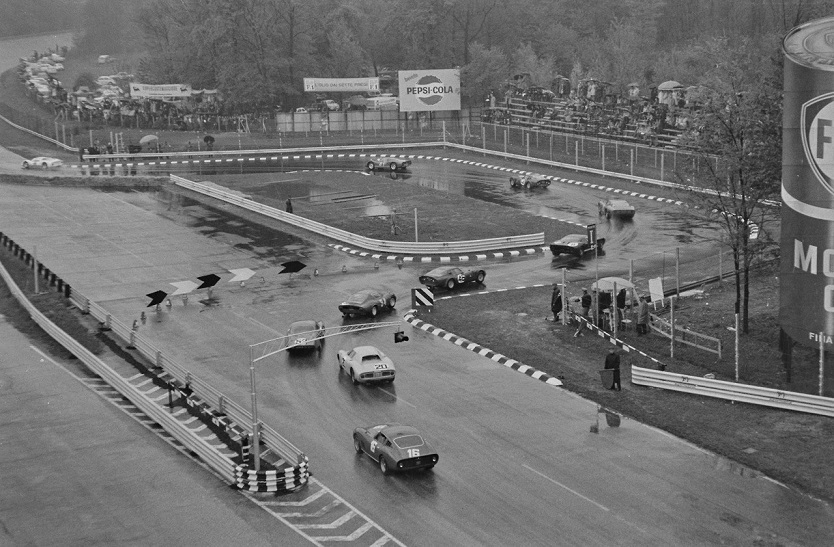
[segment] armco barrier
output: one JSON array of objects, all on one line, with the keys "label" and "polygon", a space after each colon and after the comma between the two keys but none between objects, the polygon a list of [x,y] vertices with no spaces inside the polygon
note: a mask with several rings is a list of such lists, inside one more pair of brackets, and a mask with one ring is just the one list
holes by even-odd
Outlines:
[{"label": "armco barrier", "polygon": [[377,240],[361,236],[264,205],[230,192],[224,191],[213,186],[202,184],[174,175],[170,175],[171,182],[180,187],[190,190],[298,227],[357,247],[388,254],[422,254],[426,255],[439,254],[469,253],[483,251],[544,245],[544,233],[476,240],[453,242],[398,242]]},{"label": "armco barrier", "polygon": [[[225,396],[214,388],[168,357],[142,336],[111,316],[103,307],[74,291],[71,300],[77,307],[93,316],[102,324],[110,328],[114,334],[126,342],[147,359],[189,388],[204,401],[217,411],[227,416],[251,438],[252,434],[252,417],[250,412]],[[304,481],[309,476],[307,458],[299,449],[266,424],[261,423],[259,429],[262,443],[289,464],[305,470]]]},{"label": "armco barrier", "polygon": [[834,398],[825,397],[737,383],[650,369],[632,366],[632,383],[652,387],[741,402],[832,417],[834,417]]},{"label": "armco barrier", "polygon": [[149,399],[141,392],[75,340],[50,321],[32,305],[15,283],[4,267],[0,263],[0,274],[15,297],[40,327],[135,405],[191,451],[195,453],[224,479],[231,484],[235,484],[236,479],[234,462],[219,452],[162,407]]}]

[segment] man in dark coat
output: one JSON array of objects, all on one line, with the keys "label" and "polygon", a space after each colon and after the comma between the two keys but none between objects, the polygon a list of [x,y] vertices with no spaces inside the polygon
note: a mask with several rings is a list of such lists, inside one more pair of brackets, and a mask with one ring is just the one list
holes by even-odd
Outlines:
[{"label": "man in dark coat", "polygon": [[609,389],[621,391],[620,368],[620,356],[616,348],[612,347],[605,359],[605,369],[613,369],[614,373],[613,386]]},{"label": "man in dark coat", "polygon": [[559,320],[559,315],[562,311],[563,307],[562,297],[560,289],[558,284],[554,284],[551,299],[551,310],[554,315],[553,321],[556,322]]}]

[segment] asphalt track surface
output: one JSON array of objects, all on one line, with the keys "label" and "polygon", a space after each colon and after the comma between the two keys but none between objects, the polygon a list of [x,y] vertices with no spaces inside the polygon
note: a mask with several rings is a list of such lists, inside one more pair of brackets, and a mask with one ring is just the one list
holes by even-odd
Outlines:
[{"label": "asphalt track surface", "polygon": [[[550,544],[555,536],[584,544],[703,544],[763,541],[813,543],[834,533],[830,508],[657,431],[627,420],[615,429],[603,425],[598,436],[588,430],[599,418],[596,405],[526,376],[434,336],[406,327],[409,343],[392,345],[390,329],[329,339],[322,354],[291,356],[281,354],[257,367],[259,416],[310,455],[315,476],[406,545],[465,545]],[[248,345],[283,335],[292,319],[321,318],[331,327],[343,323],[335,304],[359,288],[378,285],[394,289],[402,305],[381,320],[397,319],[404,311],[419,267],[382,267],[297,239],[280,236],[278,244],[251,253],[240,219],[197,205],[171,208],[151,194],[135,192],[95,192],[83,189],[6,186],[0,212],[5,232],[27,248],[37,245],[39,257],[73,286],[129,324],[147,304],[144,295],[173,282],[215,272],[229,279],[229,270],[247,267],[258,273],[244,285],[220,283],[214,292],[217,302],[207,306],[193,300],[152,315],[142,332],[173,358],[244,405],[249,400]],[[432,472],[384,478],[370,459],[354,456],[349,438],[353,427],[389,421],[412,424],[424,430],[440,451],[441,461]],[[382,347],[398,365],[398,381],[387,387],[355,387],[337,370],[336,351],[365,343]],[[489,265],[487,287],[500,289],[552,277],[548,257]],[[321,274],[278,275],[281,260],[302,256]]]}]

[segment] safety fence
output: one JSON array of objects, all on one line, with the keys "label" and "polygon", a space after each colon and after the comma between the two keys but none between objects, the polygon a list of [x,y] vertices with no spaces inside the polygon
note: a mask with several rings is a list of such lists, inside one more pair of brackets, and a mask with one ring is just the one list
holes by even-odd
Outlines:
[{"label": "safety fence", "polygon": [[[281,459],[267,462],[278,468],[251,472],[237,464],[182,424],[167,411],[122,377],[71,337],[43,316],[28,300],[1,263],[0,273],[14,295],[40,327],[97,374],[186,446],[197,454],[226,480],[240,488],[252,491],[282,492],[295,489],[306,483],[309,477],[309,462],[305,454],[269,426],[259,422],[258,427],[261,443]],[[111,331],[127,344],[127,348],[136,350],[162,373],[155,376],[166,384],[170,391],[179,393],[187,402],[216,425],[225,428],[227,432],[241,439],[241,446],[253,438],[253,421],[251,413],[170,358],[134,330],[111,316],[105,309],[71,287],[39,262],[38,269],[51,286],[56,286],[77,308],[98,320],[102,328]],[[27,265],[33,265],[35,258],[5,234],[0,233],[0,242]]]},{"label": "safety fence", "polygon": [[437,254],[464,253],[542,245],[544,244],[544,233],[477,240],[449,242],[401,242],[378,240],[364,237],[255,202],[231,192],[196,182],[171,174],[171,182],[179,187],[200,193],[242,208],[345,243],[373,251],[389,254],[422,254],[426,255]]},{"label": "safety fence", "polygon": [[689,345],[718,355],[719,360],[722,356],[722,343],[720,339],[703,334],[675,325],[673,330],[672,323],[654,314],[650,314],[651,318],[650,326],[652,330],[671,340],[674,335],[674,341]]},{"label": "safety fence", "polygon": [[747,403],[826,416],[834,418],[834,398],[780,390],[701,377],[684,375],[675,373],[632,366],[632,383],[640,385]]}]

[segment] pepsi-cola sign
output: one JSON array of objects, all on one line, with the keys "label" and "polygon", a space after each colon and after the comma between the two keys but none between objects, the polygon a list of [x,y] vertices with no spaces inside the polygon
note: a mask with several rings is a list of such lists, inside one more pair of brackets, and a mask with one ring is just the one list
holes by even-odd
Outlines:
[{"label": "pepsi-cola sign", "polygon": [[400,111],[410,112],[460,110],[461,106],[460,93],[460,71],[456,69],[440,69],[438,70],[427,70],[399,71],[399,89]]}]

